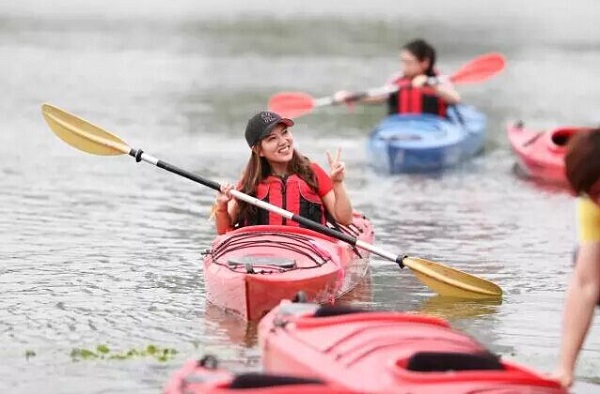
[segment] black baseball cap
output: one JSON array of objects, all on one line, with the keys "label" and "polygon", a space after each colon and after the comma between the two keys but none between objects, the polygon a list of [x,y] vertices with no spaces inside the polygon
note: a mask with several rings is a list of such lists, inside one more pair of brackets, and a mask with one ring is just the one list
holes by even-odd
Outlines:
[{"label": "black baseball cap", "polygon": [[281,123],[289,127],[293,126],[294,122],[290,119],[282,117],[276,113],[269,111],[261,111],[255,115],[248,121],[245,132],[245,137],[249,146],[252,147],[263,138],[267,136],[275,126]]}]

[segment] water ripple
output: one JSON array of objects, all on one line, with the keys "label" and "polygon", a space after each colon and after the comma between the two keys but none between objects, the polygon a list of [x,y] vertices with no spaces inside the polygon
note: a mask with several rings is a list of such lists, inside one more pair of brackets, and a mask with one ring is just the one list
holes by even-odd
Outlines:
[{"label": "water ripple", "polygon": [[[270,10],[267,2],[237,3],[238,9],[212,3],[174,19],[165,15],[135,18],[120,14],[88,17],[106,6],[73,10],[86,16],[73,20],[66,11],[52,18],[45,7],[34,20],[26,16],[30,1],[0,8],[0,56],[11,61],[1,62],[0,105],[4,125],[0,138],[0,240],[2,260],[0,267],[0,344],[4,350],[0,371],[0,392],[121,393],[154,393],[186,358],[214,352],[233,370],[260,369],[255,325],[246,326],[207,303],[204,292],[201,253],[214,239],[214,224],[208,219],[215,191],[126,157],[97,157],[78,152],[55,138],[42,119],[39,104],[48,100],[114,132],[136,147],[213,181],[236,181],[250,154],[241,137],[249,115],[264,106],[271,93],[286,90],[302,90],[318,96],[343,88],[360,89],[379,85],[397,66],[397,45],[421,31],[440,48],[440,67],[451,72],[477,54],[498,49],[506,54],[509,67],[501,76],[484,84],[460,87],[466,101],[475,103],[489,115],[489,135],[483,155],[454,169],[437,174],[382,176],[370,171],[363,144],[367,134],[384,112],[384,108],[327,108],[298,119],[294,134],[302,151],[325,167],[325,151],[341,146],[348,170],[347,184],[354,206],[365,212],[375,225],[378,246],[393,253],[425,257],[497,282],[506,293],[501,303],[451,302],[435,296],[407,269],[401,270],[392,262],[373,257],[368,281],[342,301],[370,308],[425,312],[443,317],[502,355],[546,372],[553,368],[557,355],[562,307],[575,239],[573,200],[566,192],[517,177],[504,132],[504,123],[521,118],[534,127],[598,122],[591,104],[600,101],[599,90],[586,87],[597,77],[598,35],[587,34],[596,5],[571,5],[563,12],[545,2],[544,14],[519,3],[518,14],[498,0],[479,7],[461,0],[429,9],[424,3],[410,0],[411,7],[389,7],[389,0],[376,0],[381,8],[355,1],[346,2],[347,10],[332,19],[330,6],[287,0],[285,12],[266,25],[243,15]],[[73,362],[70,350],[106,344],[119,352],[152,344],[177,348],[179,355],[164,364],[148,359]],[[598,336],[589,336],[579,364],[576,392],[597,392],[600,351]],[[25,359],[26,350],[34,350],[37,356]]]}]

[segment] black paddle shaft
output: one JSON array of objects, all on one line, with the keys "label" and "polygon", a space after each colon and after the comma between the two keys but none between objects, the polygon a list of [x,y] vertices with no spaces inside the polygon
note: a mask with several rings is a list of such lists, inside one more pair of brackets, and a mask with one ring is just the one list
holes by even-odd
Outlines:
[{"label": "black paddle shaft", "polygon": [[160,160],[151,160],[154,158],[148,158],[146,154],[140,149],[130,149],[129,155],[135,158],[136,162],[139,162],[143,160],[155,165],[158,167],[191,180],[197,183],[199,183],[217,191],[220,191],[221,187],[219,183],[204,178],[194,174],[190,172],[168,163]]},{"label": "black paddle shaft", "polygon": [[[357,238],[351,236],[301,216],[292,213],[242,193],[238,192],[236,197],[265,210],[277,213],[302,225],[307,228],[343,241],[353,246],[357,244]],[[138,162],[143,160],[172,173],[176,174],[208,187],[217,191],[221,191],[221,185],[215,181],[209,180],[173,165],[155,158],[146,154],[140,149],[131,149],[129,153]]]}]

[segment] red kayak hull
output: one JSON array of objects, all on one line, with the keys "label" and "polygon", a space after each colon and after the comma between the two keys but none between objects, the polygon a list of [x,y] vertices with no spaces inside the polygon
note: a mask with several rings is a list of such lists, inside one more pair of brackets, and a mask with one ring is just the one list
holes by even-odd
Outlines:
[{"label": "red kayak hull", "polygon": [[519,124],[509,124],[507,127],[507,134],[511,147],[517,158],[518,164],[521,170],[528,176],[548,182],[563,185],[567,184],[564,161],[567,144],[571,137],[582,130],[587,130],[586,128],[578,127],[563,127],[544,131],[528,129]]},{"label": "red kayak hull", "polygon": [[164,388],[163,394],[231,394],[235,393],[248,394],[350,394],[353,392],[326,382],[305,381],[289,376],[258,374],[246,374],[236,375],[224,369],[202,365],[202,361],[190,360],[184,364],[182,368],[175,372]]},{"label": "red kayak hull", "polygon": [[280,306],[273,310],[260,322],[258,331],[264,370],[270,373],[293,373],[297,376],[315,378],[334,383],[358,392],[443,394],[464,393],[566,393],[558,383],[523,367],[507,361],[499,361],[492,355],[493,361],[499,365],[493,370],[476,370],[472,367],[462,370],[456,367],[437,371],[416,369],[410,366],[416,358],[432,353],[431,360],[438,362],[441,356],[458,354],[478,363],[480,354],[489,354],[485,348],[470,337],[451,329],[447,322],[441,319],[423,315],[386,312],[365,312],[319,317],[314,316],[316,306],[308,304],[295,304],[285,300]]},{"label": "red kayak hull", "polygon": [[[252,226],[233,231],[218,237],[213,243],[210,253],[204,257],[204,277],[208,301],[246,320],[258,320],[284,299],[292,299],[298,292],[303,291],[309,301],[323,303],[330,302],[354,288],[365,277],[368,267],[367,252],[360,251],[356,252],[350,245],[307,229],[288,226]],[[363,241],[373,243],[374,235],[370,222],[363,215],[356,213],[352,225],[345,230]]]}]

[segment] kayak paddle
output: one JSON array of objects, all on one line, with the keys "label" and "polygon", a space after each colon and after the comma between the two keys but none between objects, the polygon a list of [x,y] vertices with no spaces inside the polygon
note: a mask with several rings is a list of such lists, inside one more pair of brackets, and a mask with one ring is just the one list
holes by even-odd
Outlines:
[{"label": "kayak paddle", "polygon": [[[419,280],[441,295],[465,298],[499,298],[502,294],[501,288],[493,283],[447,266],[421,258],[397,255],[387,252],[347,234],[342,233],[316,222],[260,200],[236,190],[230,192],[235,198],[279,215],[287,219],[295,221],[315,231],[343,241],[349,244],[371,252],[396,263],[401,267],[409,267],[415,274]],[[43,116],[50,127],[57,136],[70,145],[84,152],[99,155],[118,155],[127,154],[135,158],[137,162],[143,161],[218,191],[221,185],[214,181],[206,179],[158,159],[144,152],[140,149],[133,149],[124,141],[105,130],[61,109],[49,104],[42,104],[42,110]]]},{"label": "kayak paddle", "polygon": [[[449,77],[430,77],[427,82],[431,85],[447,80],[455,84],[475,83],[484,81],[494,76],[503,70],[505,66],[505,61],[503,55],[496,53],[489,53],[478,57],[470,61]],[[295,118],[310,113],[315,108],[329,105],[338,104],[333,96],[329,96],[315,99],[307,93],[299,92],[282,92],[271,97],[268,102],[268,109],[285,117]],[[393,93],[399,89],[397,85],[389,85],[360,92],[354,93],[343,101],[347,103],[359,100],[363,98],[372,97]]]}]

